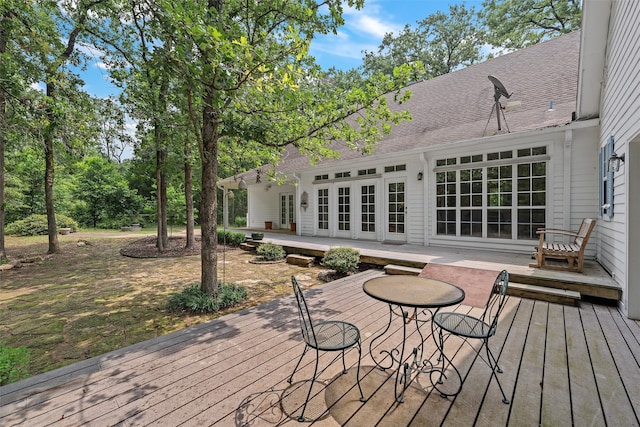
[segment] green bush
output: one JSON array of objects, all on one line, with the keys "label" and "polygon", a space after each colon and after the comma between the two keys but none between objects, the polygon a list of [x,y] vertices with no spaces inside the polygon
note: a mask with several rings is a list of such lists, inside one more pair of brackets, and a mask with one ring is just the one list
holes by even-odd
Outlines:
[{"label": "green bush", "polygon": [[[8,235],[25,236],[46,235],[48,232],[46,215],[37,214],[33,214],[21,220],[15,221],[7,225],[4,232]],[[71,228],[72,233],[78,230],[78,225],[76,221],[69,217],[60,214],[56,216],[57,228]]]},{"label": "green bush", "polygon": [[338,248],[332,248],[327,251],[322,261],[323,265],[339,273],[344,273],[356,271],[358,267],[359,259],[359,252],[357,249],[346,247],[340,247]]},{"label": "green bush", "polygon": [[225,284],[219,283],[217,297],[213,298],[201,290],[200,285],[197,284],[188,286],[178,293],[170,296],[167,307],[170,311],[177,312],[204,313],[212,313],[216,311],[237,305],[247,298],[247,293],[246,288],[235,284]]},{"label": "green bush", "polygon": [[246,217],[244,216],[236,216],[234,219],[234,226],[239,227],[246,227]]},{"label": "green bush", "polygon": [[246,238],[245,234],[241,232],[235,232],[227,230],[219,229],[218,228],[217,233],[218,238],[217,240],[219,244],[227,244],[233,246],[238,246],[242,243],[245,242]]},{"label": "green bush", "polygon": [[10,348],[0,342],[0,386],[2,386],[28,377],[28,367],[30,356],[27,347]]},{"label": "green bush", "polygon": [[286,253],[282,246],[272,243],[262,243],[257,249],[257,255],[262,256],[265,260],[272,261],[279,260],[285,258]]}]

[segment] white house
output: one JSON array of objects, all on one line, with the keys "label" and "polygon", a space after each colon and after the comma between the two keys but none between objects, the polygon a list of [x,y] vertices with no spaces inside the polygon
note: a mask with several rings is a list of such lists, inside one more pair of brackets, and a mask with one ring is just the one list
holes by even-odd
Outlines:
[{"label": "white house", "polygon": [[[225,189],[238,188],[239,178],[248,185],[248,228],[289,228],[293,222],[299,235],[398,242],[418,245],[461,247],[504,251],[531,252],[539,226],[576,230],[584,217],[599,219],[588,245],[586,256],[599,261],[623,288],[622,310],[632,318],[640,318],[640,187],[640,167],[640,143],[640,78],[637,73],[640,57],[640,2],[629,0],[587,0],[583,2],[583,30],[410,86],[413,98],[397,108],[410,109],[413,119],[394,128],[389,136],[382,140],[372,155],[365,156],[343,147],[341,158],[313,166],[292,146],[276,170],[288,178],[284,185],[257,179],[256,170],[223,180],[218,184]],[[613,153],[624,157],[615,169],[608,169],[609,159]]]}]

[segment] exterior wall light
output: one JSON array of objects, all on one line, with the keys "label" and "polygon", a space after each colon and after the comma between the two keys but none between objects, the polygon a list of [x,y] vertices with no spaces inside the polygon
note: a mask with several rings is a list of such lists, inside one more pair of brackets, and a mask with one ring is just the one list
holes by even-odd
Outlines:
[{"label": "exterior wall light", "polygon": [[625,162],[625,156],[624,152],[623,154],[619,156],[614,152],[611,156],[608,161],[608,171],[611,172],[618,172],[621,164]]},{"label": "exterior wall light", "polygon": [[417,180],[420,181],[422,181],[423,177],[423,172],[421,171],[422,172],[418,172],[417,176]]}]

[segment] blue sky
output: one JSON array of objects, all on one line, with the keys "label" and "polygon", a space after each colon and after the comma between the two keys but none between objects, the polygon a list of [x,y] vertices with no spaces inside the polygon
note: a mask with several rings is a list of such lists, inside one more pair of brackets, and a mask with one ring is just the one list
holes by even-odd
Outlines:
[{"label": "blue sky", "polygon": [[[325,70],[333,66],[345,70],[354,68],[361,64],[364,50],[373,51],[377,50],[385,34],[391,32],[397,34],[407,24],[415,27],[417,22],[438,11],[448,13],[450,5],[464,2],[460,0],[365,0],[365,7],[359,10],[345,9],[345,25],[340,28],[337,35],[329,35],[320,37],[313,41],[311,47],[311,53]],[[476,11],[481,10],[482,0],[464,0],[467,8],[474,7]]]},{"label": "blue sky", "polygon": [[[365,0],[365,7],[359,10],[344,8],[345,25],[340,28],[337,35],[327,35],[319,37],[312,42],[311,53],[325,70],[333,67],[345,70],[354,68],[361,64],[364,50],[376,51],[385,33],[392,32],[396,34],[407,24],[415,26],[416,22],[439,10],[448,14],[450,4],[462,3],[462,0]],[[100,62],[95,62],[87,67],[87,71],[82,73],[82,77],[85,81],[85,90],[94,96],[103,97],[118,94],[118,89],[108,81],[108,72]],[[475,7],[476,11],[481,8],[482,0],[464,0],[466,7]]]}]

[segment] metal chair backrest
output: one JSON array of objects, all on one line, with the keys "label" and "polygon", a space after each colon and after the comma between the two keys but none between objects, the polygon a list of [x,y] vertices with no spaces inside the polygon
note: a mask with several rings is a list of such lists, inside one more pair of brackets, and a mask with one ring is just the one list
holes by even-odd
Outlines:
[{"label": "metal chair backrest", "polygon": [[312,321],[307,304],[302,291],[295,276],[291,276],[293,288],[297,303],[300,325],[303,338],[305,343],[315,345],[316,339]]},{"label": "metal chair backrest", "polygon": [[502,270],[497,276],[493,286],[491,294],[489,298],[483,314],[481,320],[490,325],[487,337],[494,335],[497,328],[498,320],[500,314],[503,308],[509,280],[509,276],[507,270]]}]

